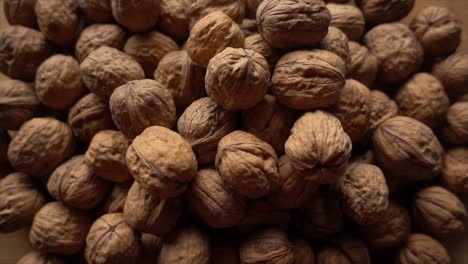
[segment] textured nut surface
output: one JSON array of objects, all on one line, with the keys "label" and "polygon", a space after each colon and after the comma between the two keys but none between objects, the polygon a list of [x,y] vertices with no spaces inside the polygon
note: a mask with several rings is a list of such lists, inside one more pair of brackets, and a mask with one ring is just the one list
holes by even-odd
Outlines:
[{"label": "textured nut surface", "polygon": [[386,94],[381,91],[377,90],[372,90],[370,93],[370,130],[373,131],[384,122],[393,117],[397,116],[399,111],[396,102],[390,99]]},{"label": "textured nut surface", "polygon": [[284,231],[277,229],[265,229],[256,232],[250,235],[245,239],[239,247],[241,263],[270,263],[295,264],[295,258],[291,243],[288,239],[287,235]]},{"label": "textured nut surface", "polygon": [[442,171],[443,181],[446,187],[452,191],[457,193],[462,194],[468,193],[468,148],[459,148],[449,149],[445,154],[444,159],[444,166]]},{"label": "textured nut surface", "polygon": [[118,213],[122,213],[123,212],[123,208],[127,197],[128,192],[131,187],[133,183],[133,181],[128,181],[128,182],[117,184],[115,184],[111,192],[104,202],[102,203],[101,212],[104,214]]},{"label": "textured nut surface", "polygon": [[158,20],[160,11],[161,0],[142,0],[138,1],[118,0],[111,0],[111,4],[112,12],[113,16],[117,22],[125,27],[131,31],[137,32],[144,31],[148,30],[155,26]]},{"label": "textured nut surface", "polygon": [[247,210],[244,217],[237,227],[244,233],[249,233],[260,228],[270,228],[268,227],[284,230],[288,228],[291,218],[289,211],[276,208],[272,204],[267,201],[263,200],[250,200]]},{"label": "textured nut surface", "polygon": [[34,8],[35,8],[36,0],[4,0],[3,3],[3,8],[5,16],[7,20],[10,24],[17,24],[32,28],[36,26],[36,16]]},{"label": "textured nut surface", "polygon": [[162,246],[163,240],[162,238],[151,234],[145,233],[141,235],[142,252],[140,256],[140,261],[145,264],[156,263],[159,253],[160,250]]},{"label": "textured nut surface", "polygon": [[447,115],[446,123],[443,129],[443,139],[450,144],[455,144],[453,145],[462,144],[466,144],[468,141],[468,102],[458,102],[450,106],[448,110]]},{"label": "textured nut surface", "polygon": [[346,66],[350,63],[349,45],[348,41],[348,37],[339,29],[335,27],[330,26],[328,30],[328,34],[323,38],[320,44],[321,49],[334,53],[342,59]]},{"label": "textured nut surface", "polygon": [[311,247],[307,241],[300,239],[291,240],[292,248],[295,258],[295,264],[305,263],[314,264],[315,262],[315,255]]},{"label": "textured nut surface", "polygon": [[347,234],[342,234],[335,237],[330,238],[330,243],[336,248],[343,254],[345,255],[349,262],[349,263],[353,264],[355,263],[370,264],[371,262],[369,251],[365,243],[358,238]]},{"label": "textured nut surface", "polygon": [[428,236],[423,234],[416,233],[411,235],[405,244],[400,250],[397,257],[396,262],[398,264],[419,264],[428,263],[443,264],[447,264],[451,263],[451,259],[447,251],[442,244],[432,238]]},{"label": "textured nut surface", "polygon": [[0,83],[0,128],[5,129],[10,129],[14,130],[19,129],[22,124],[33,117],[39,109],[39,102],[33,88],[28,84],[18,80],[2,80]]},{"label": "textured nut surface", "polygon": [[159,20],[159,27],[161,31],[176,40],[185,40],[189,36],[189,32],[188,19],[186,12],[190,2],[187,0],[161,0],[161,8]]},{"label": "textured nut surface", "polygon": [[359,5],[364,15],[366,22],[370,24],[380,24],[390,22],[397,21],[403,18],[408,15],[414,6],[415,0],[390,0],[392,1],[384,0],[359,0]]},{"label": "textured nut surface", "polygon": [[274,49],[260,34],[255,34],[245,38],[244,44],[244,48],[247,49],[252,50],[258,53],[264,57],[267,60],[271,74],[273,74],[275,67],[277,63],[281,57],[281,53],[278,49]]},{"label": "textured nut surface", "polygon": [[378,62],[376,57],[365,47],[354,41],[349,41],[349,52],[350,60],[347,66],[347,77],[358,81],[362,83],[368,87],[371,87],[375,80],[377,76],[378,70]]},{"label": "textured nut surface", "polygon": [[349,40],[356,41],[360,39],[363,34],[365,30],[365,20],[363,14],[360,9],[352,5],[346,4],[339,4],[331,3],[326,5],[331,14],[331,20],[330,25],[339,29],[347,36]]},{"label": "textured nut surface", "polygon": [[432,72],[436,78],[438,78],[442,83],[444,87],[447,94],[452,98],[456,98],[468,93],[468,86],[466,85],[468,82],[468,52],[460,52],[452,55],[448,57],[442,61],[434,65]]},{"label": "textured nut surface", "polygon": [[241,28],[244,34],[245,39],[246,38],[252,35],[257,34],[258,34],[257,24],[255,19],[243,19],[241,25],[240,23],[240,28]]},{"label": "textured nut surface", "polygon": [[81,10],[85,13],[87,17],[96,22],[104,22],[111,21],[113,18],[111,6],[111,0],[78,0],[78,3]]},{"label": "textured nut surface", "polygon": [[218,11],[222,12],[231,18],[235,23],[240,24],[245,16],[245,7],[246,9],[245,1],[233,0],[193,0],[189,2],[186,12],[189,24],[189,28],[192,29],[196,22],[197,22],[210,13]]},{"label": "textured nut surface", "polygon": [[17,264],[35,264],[39,263],[44,264],[66,264],[66,259],[60,256],[56,255],[52,255],[38,251],[32,250],[24,255],[21,259],[18,260]]}]

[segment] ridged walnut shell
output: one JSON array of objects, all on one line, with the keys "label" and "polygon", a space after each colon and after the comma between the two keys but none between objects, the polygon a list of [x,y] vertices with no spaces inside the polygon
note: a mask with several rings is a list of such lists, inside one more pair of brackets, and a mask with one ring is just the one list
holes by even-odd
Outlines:
[{"label": "ridged walnut shell", "polygon": [[17,24],[32,28],[36,27],[36,16],[34,8],[35,8],[36,0],[3,0],[3,8],[5,16],[8,22],[12,25]]},{"label": "ridged walnut shell", "polygon": [[291,216],[288,210],[278,209],[269,202],[261,199],[259,200],[250,200],[244,217],[238,225],[238,229],[243,233],[248,234],[260,228],[267,228],[269,227],[283,230],[287,229],[289,225],[291,220]]},{"label": "ridged walnut shell", "polygon": [[350,63],[349,43],[348,38],[341,30],[335,27],[330,26],[328,30],[328,34],[323,38],[320,44],[321,49],[331,52],[337,55],[342,59],[346,66]]},{"label": "ridged walnut shell", "polygon": [[331,14],[331,20],[330,25],[339,29],[347,36],[349,40],[354,41],[359,41],[361,37],[365,31],[365,22],[364,16],[360,9],[352,5],[346,4],[339,4],[332,3],[325,5],[329,10]]},{"label": "ridged walnut shell", "polygon": [[250,235],[244,240],[240,246],[240,255],[241,263],[270,263],[293,264],[295,263],[295,258],[291,243],[288,239],[287,235],[284,231],[277,229],[263,229]]},{"label": "ridged walnut shell", "polygon": [[178,41],[185,40],[189,35],[189,20],[187,16],[186,11],[189,5],[189,0],[161,0],[161,8],[159,20],[159,27],[161,31],[165,34]]},{"label": "ridged walnut shell", "polygon": [[39,101],[37,98],[33,88],[28,84],[18,80],[9,79],[0,81],[0,129],[16,130],[20,128],[23,123],[34,117],[39,110]]},{"label": "ridged walnut shell", "polygon": [[158,21],[160,10],[161,0],[141,0],[137,1],[119,0],[111,0],[111,4],[112,12],[113,16],[117,22],[131,31],[136,32],[140,32],[148,30],[155,26]]},{"label": "ridged walnut shell", "polygon": [[451,264],[451,259],[447,251],[441,243],[431,237],[424,234],[414,233],[408,239],[404,246],[399,250],[395,263],[398,264],[422,264],[426,263],[443,264]]},{"label": "ridged walnut shell", "polygon": [[464,194],[468,193],[468,149],[460,147],[448,150],[445,154],[444,159],[444,164],[442,174],[442,179],[446,187],[452,191],[459,194]]},{"label": "ridged walnut shell", "polygon": [[277,63],[281,57],[281,51],[272,47],[260,34],[255,34],[245,38],[244,44],[244,48],[247,49],[252,50],[260,54],[267,60],[269,67],[271,75],[273,74],[275,67]]},{"label": "ridged walnut shell", "polygon": [[111,21],[113,18],[111,6],[111,0],[78,0],[79,7],[88,18],[96,22],[104,22]]},{"label": "ridged walnut shell", "polygon": [[124,205],[127,197],[127,195],[133,183],[133,181],[131,180],[125,183],[115,184],[111,192],[108,197],[104,200],[100,209],[101,209],[102,214],[121,213],[123,212]]},{"label": "ridged walnut shell", "polygon": [[197,22],[207,15],[214,12],[222,12],[231,18],[235,23],[240,24],[245,16],[245,10],[246,8],[245,1],[233,0],[191,0],[188,5],[186,9],[186,13],[189,24],[189,28],[192,29]]},{"label": "ridged walnut shell", "polygon": [[44,264],[67,264],[66,259],[58,255],[52,255],[42,252],[34,250],[32,250],[20,258],[16,264],[39,264],[37,263]]},{"label": "ridged walnut shell", "polygon": [[462,96],[468,93],[468,52],[458,52],[448,57],[442,61],[434,65],[432,69],[433,75],[441,81],[444,87],[447,94],[452,98],[457,98]]},{"label": "ridged walnut shell", "polygon": [[362,83],[368,87],[372,87],[372,85],[377,77],[378,69],[378,62],[376,57],[365,47],[354,41],[349,41],[349,50],[350,60],[347,66],[347,77],[358,81]]},{"label": "ridged walnut shell", "polygon": [[468,102],[457,102],[450,106],[447,113],[446,123],[443,129],[443,139],[448,143],[453,145],[457,145],[464,144],[468,143]]},{"label": "ridged walnut shell", "polygon": [[398,115],[399,110],[397,105],[395,101],[391,100],[384,92],[377,90],[372,90],[370,93],[370,130],[373,131],[379,127],[383,123],[389,119],[394,117]]},{"label": "ridged walnut shell", "polygon": [[385,23],[397,21],[403,18],[409,14],[413,8],[415,0],[390,0],[392,1],[384,0],[358,0],[357,2],[363,13],[367,23],[372,25]]}]

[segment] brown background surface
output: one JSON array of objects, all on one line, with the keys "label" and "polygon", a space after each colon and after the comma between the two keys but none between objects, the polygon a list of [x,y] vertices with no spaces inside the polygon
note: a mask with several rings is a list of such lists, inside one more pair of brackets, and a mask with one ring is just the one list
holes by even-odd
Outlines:
[{"label": "brown background surface", "polygon": [[[27,237],[27,230],[23,230],[10,234],[0,235],[0,264],[14,264],[25,253],[30,250]],[[423,8],[430,5],[434,5],[445,6],[451,9],[462,20],[465,31],[463,33],[463,42],[459,50],[468,51],[468,0],[416,0],[416,7],[410,15],[405,21],[408,21],[416,13]],[[465,234],[465,238],[452,242],[449,246],[453,261],[454,264],[464,264],[468,263],[468,235]],[[3,0],[0,0],[0,28],[7,25],[3,12]],[[0,76],[0,79],[5,77]]]}]

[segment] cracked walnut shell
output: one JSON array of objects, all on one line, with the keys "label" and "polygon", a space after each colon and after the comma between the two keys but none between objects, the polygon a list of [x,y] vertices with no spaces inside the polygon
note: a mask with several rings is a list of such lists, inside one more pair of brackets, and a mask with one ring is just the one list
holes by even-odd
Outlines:
[{"label": "cracked walnut shell", "polygon": [[239,250],[240,254],[241,263],[270,263],[295,264],[295,258],[291,243],[288,239],[287,235],[284,231],[277,229],[263,229],[248,236],[242,243]]},{"label": "cracked walnut shell", "polygon": [[447,188],[454,192],[462,195],[468,193],[468,148],[459,147],[459,148],[450,149],[445,153],[444,160],[444,166],[442,172],[442,179],[444,183]]},{"label": "cracked walnut shell", "polygon": [[330,3],[325,6],[330,10],[331,16],[331,20],[330,25],[339,29],[347,36],[349,40],[354,41],[359,41],[359,40],[365,31],[365,20],[363,14],[360,9],[352,5],[346,4],[340,4]]},{"label": "cracked walnut shell", "polygon": [[32,28],[36,27],[36,19],[35,8],[36,0],[3,0],[3,8],[5,16],[8,22],[12,25],[17,24]]},{"label": "cracked walnut shell", "polygon": [[20,128],[23,123],[34,117],[39,110],[39,101],[37,98],[33,88],[28,84],[18,80],[9,79],[0,81],[0,103],[1,107],[0,112],[0,128],[5,129],[16,130]]},{"label": "cracked walnut shell", "polygon": [[136,32],[140,32],[148,30],[155,26],[158,21],[160,10],[161,0],[141,0],[137,1],[119,0],[111,0],[111,4],[112,12],[113,16],[117,22],[123,26],[131,31]]},{"label": "cracked walnut shell", "polygon": [[429,236],[424,234],[414,233],[408,239],[403,247],[399,251],[395,263],[398,264],[420,264],[425,263],[446,264],[451,264],[451,259],[447,251],[442,244]]},{"label": "cracked walnut shell", "polygon": [[189,28],[192,29],[195,23],[207,15],[214,12],[222,12],[231,18],[235,22],[240,25],[245,16],[246,6],[245,1],[233,0],[191,0],[187,6],[186,10],[186,14],[188,19],[189,24]]},{"label": "cracked walnut shell", "polygon": [[357,2],[363,13],[365,18],[366,22],[372,25],[385,23],[397,21],[403,18],[409,14],[413,8],[415,1],[416,0],[359,0]]}]

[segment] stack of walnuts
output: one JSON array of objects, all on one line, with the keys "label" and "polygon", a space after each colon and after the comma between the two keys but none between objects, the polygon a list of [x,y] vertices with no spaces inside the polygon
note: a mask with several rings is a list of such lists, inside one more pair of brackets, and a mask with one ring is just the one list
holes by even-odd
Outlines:
[{"label": "stack of walnuts", "polygon": [[381,263],[412,264],[427,263],[450,264],[450,256],[442,243],[463,234],[468,214],[460,198],[468,194],[468,53],[456,52],[461,40],[460,22],[447,8],[432,6],[423,10],[407,25],[400,22],[413,8],[415,0],[359,0],[355,1],[285,0],[3,0],[5,13],[11,25],[0,30],[0,71],[11,78],[0,83],[0,232],[6,233],[30,226],[29,240],[34,249],[17,263],[60,263],[259,264],[354,264]]}]

